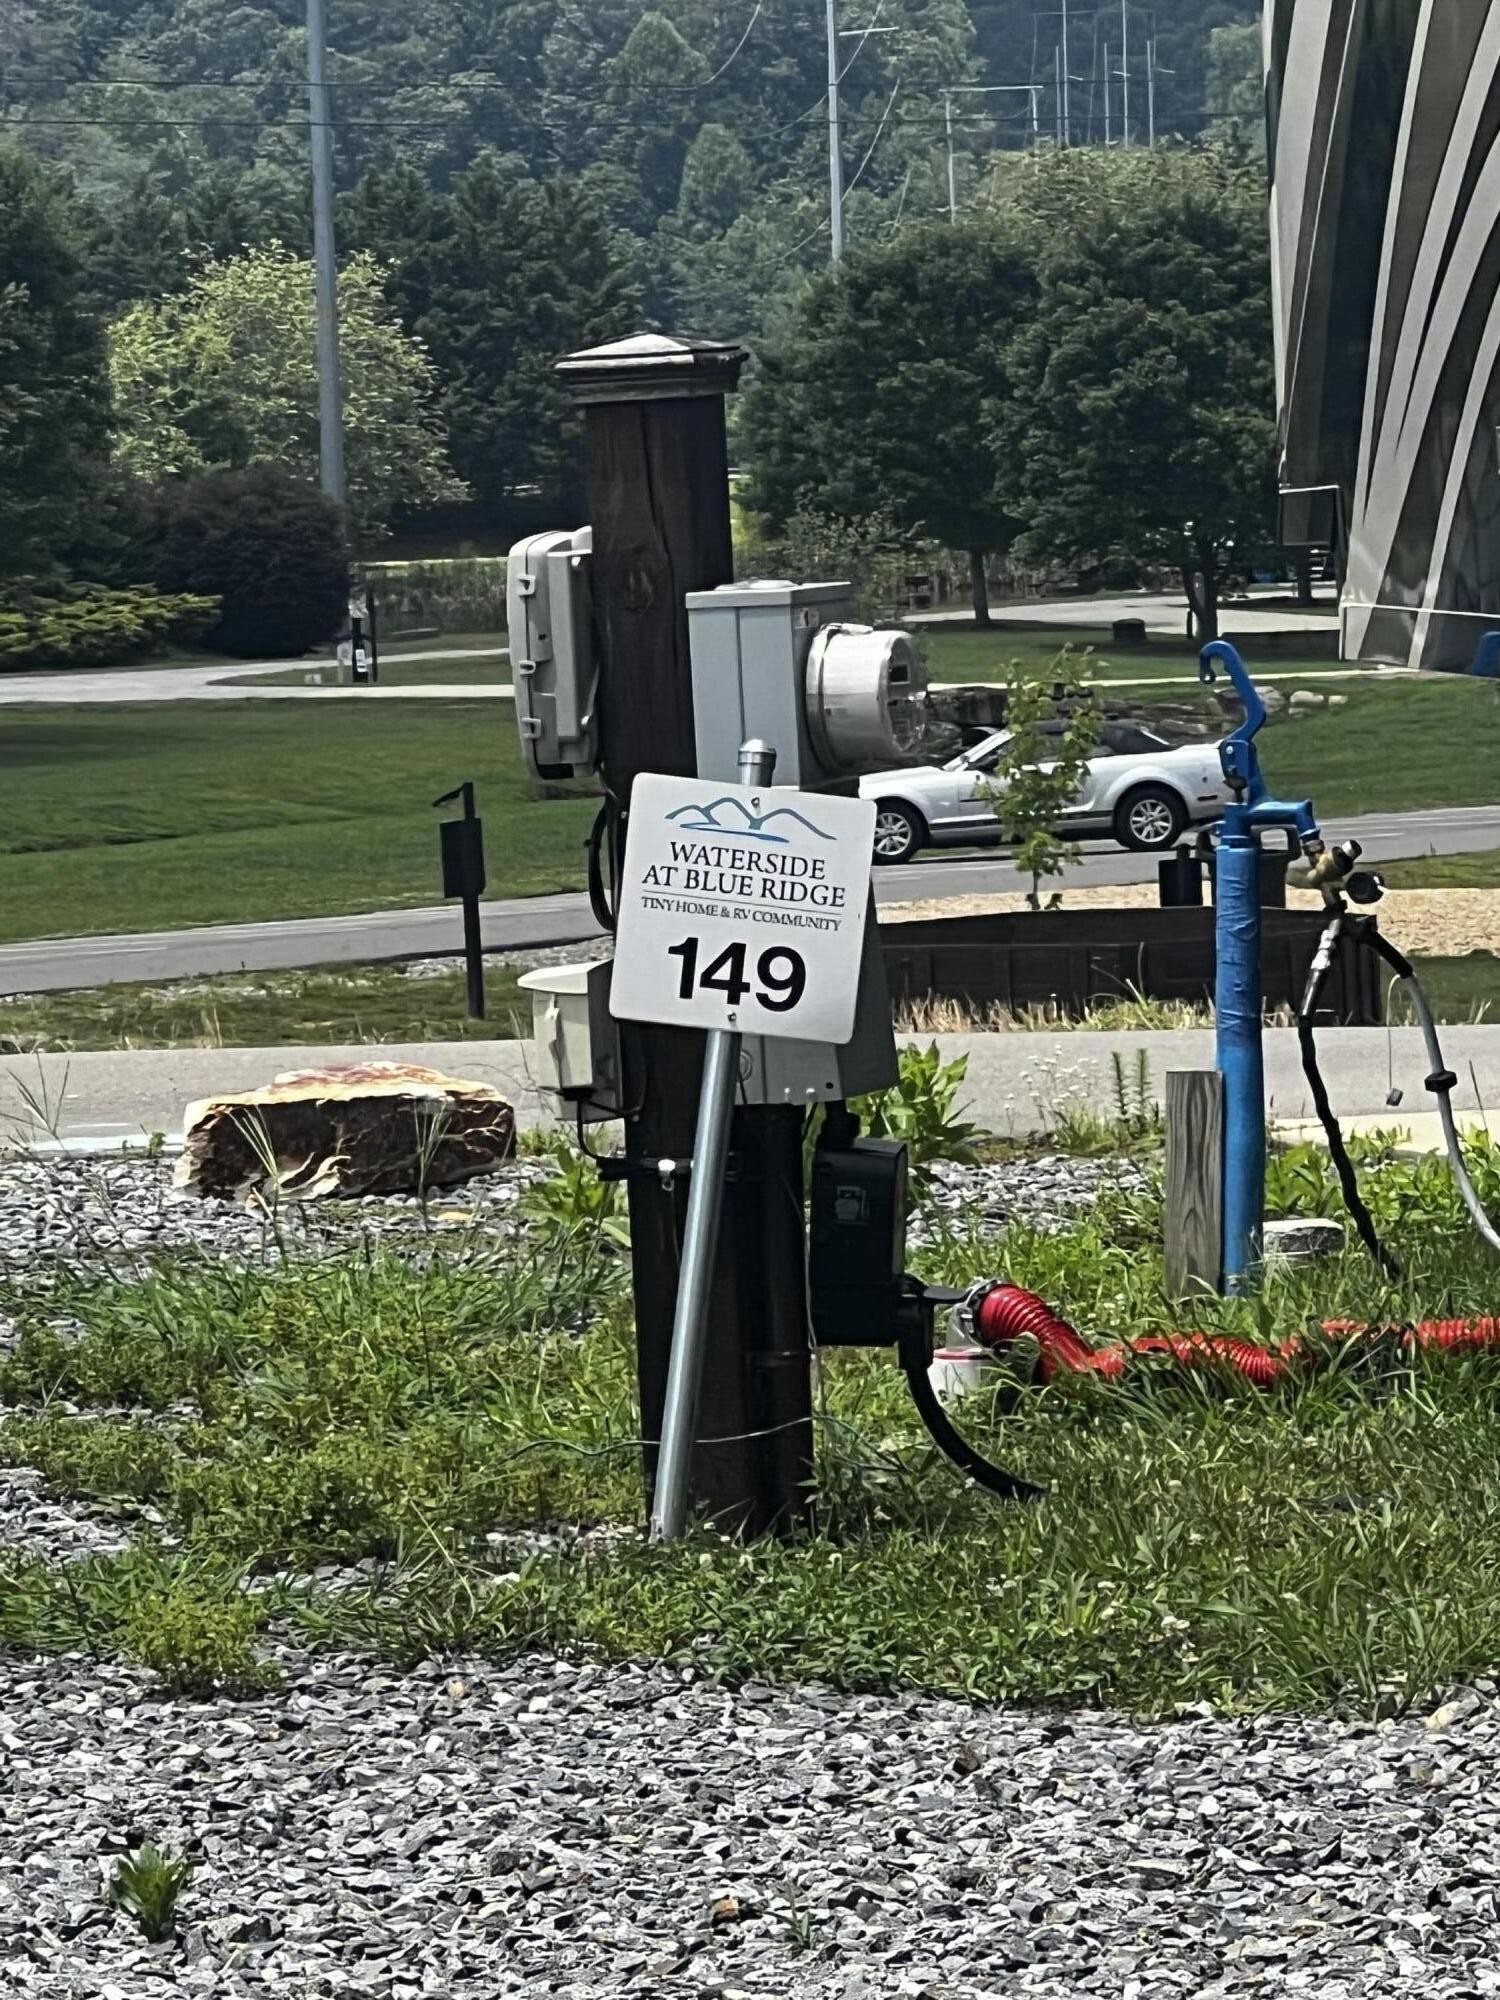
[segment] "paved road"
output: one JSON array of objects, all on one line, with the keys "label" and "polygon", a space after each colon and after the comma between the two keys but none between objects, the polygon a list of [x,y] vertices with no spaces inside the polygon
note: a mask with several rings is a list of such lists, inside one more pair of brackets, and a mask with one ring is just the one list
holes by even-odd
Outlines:
[{"label": "paved road", "polygon": [[[329,666],[328,661],[290,659],[260,662],[226,661],[205,666],[142,667],[0,675],[0,705],[101,705],[208,700],[303,699],[509,699],[513,693],[510,684],[437,682],[369,687],[340,685],[245,684],[248,676],[302,670],[311,675]],[[385,656],[388,663],[419,660],[426,663],[509,657],[506,649],[485,647],[435,652],[401,652]]]},{"label": "paved road", "polygon": [[[127,935],[61,939],[0,946],[0,994],[44,991],[125,981],[166,979],[246,969],[259,970],[453,953],[460,949],[460,918],[455,906],[441,906],[259,924],[235,924]],[[1326,829],[1334,838],[1357,837],[1372,860],[1500,849],[1500,805],[1336,819]],[[876,893],[880,903],[940,900],[1017,890],[1020,881],[1011,862],[993,852],[947,855],[876,873]],[[484,939],[490,950],[569,943],[599,937],[586,895],[567,893],[487,903],[484,907]],[[1068,878],[1070,886],[1097,886],[1154,881],[1157,861],[1100,844]]]},{"label": "paved road", "polygon": [[[372,1058],[422,1063],[497,1086],[516,1105],[519,1122],[528,1127],[549,1121],[553,1109],[532,1086],[536,1053],[528,1041],[404,1046],[205,1050],[143,1050],[7,1059],[0,1063],[0,1140],[35,1142],[50,1136],[77,1147],[129,1144],[155,1134],[178,1135],[187,1103],[206,1096],[253,1087],[286,1070]],[[968,1057],[964,1110],[989,1130],[1018,1135],[1046,1129],[1064,1103],[1089,1104],[1104,1112],[1113,1104],[1116,1055],[1132,1068],[1140,1049],[1158,1099],[1168,1069],[1213,1067],[1213,1034],[1198,1030],[1148,1033],[1020,1033],[937,1037],[945,1056]],[[1341,1116],[1399,1125],[1403,1114],[1425,1119],[1425,1054],[1418,1030],[1396,1030],[1390,1040],[1377,1029],[1334,1029],[1319,1035],[1319,1049],[1332,1098]],[[1500,1102],[1500,1025],[1444,1029],[1444,1055],[1461,1080],[1454,1100],[1461,1113]],[[1267,1031],[1266,1048],[1268,1103],[1277,1120],[1300,1120],[1312,1115],[1293,1029]],[[1387,1108],[1388,1060],[1407,1096],[1399,1113]]]}]

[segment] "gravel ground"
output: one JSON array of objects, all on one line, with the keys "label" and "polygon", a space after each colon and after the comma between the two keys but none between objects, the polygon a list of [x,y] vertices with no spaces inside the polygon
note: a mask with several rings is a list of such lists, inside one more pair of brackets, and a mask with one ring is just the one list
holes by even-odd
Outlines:
[{"label": "gravel ground", "polygon": [[[1323,2000],[1407,1994],[1445,2000],[1500,1991],[1495,1945],[1500,1833],[1489,1805],[1500,1723],[1491,1695],[1464,1695],[1429,1719],[1369,1729],[1301,1721],[1189,1721],[1147,1729],[1093,1713],[1044,1717],[807,1690],[711,1688],[650,1668],[591,1669],[532,1660],[506,1669],[447,1665],[404,1676],[348,1661],[292,1662],[283,1692],[253,1704],[162,1704],[139,1673],[74,1659],[9,1662],[0,1701],[6,1815],[0,1831],[0,1975],[5,1993],[45,2000],[151,2000],[177,1994],[488,2000],[499,1995],[799,1996],[799,2000],[987,2000],[994,1995],[1158,1997],[1310,1993]],[[107,1904],[103,1886],[121,1849],[144,1836],[198,1860],[173,1941],[151,1947]]]},{"label": "gravel ground", "polygon": [[[782,2000],[1062,2000],[1314,1994],[1317,2000],[1462,2000],[1500,1992],[1500,1823],[1491,1806],[1500,1721],[1494,1685],[1458,1694],[1430,1717],[1368,1727],[1292,1718],[1236,1722],[1197,1716],[1150,1728],[1099,1714],[1042,1715],[794,1688],[723,1689],[651,1666],[591,1667],[532,1657],[506,1667],[444,1662],[405,1675],[362,1659],[284,1656],[284,1688],[255,1702],[169,1702],[146,1672],[75,1656],[41,1660],[0,1653],[0,1994],[20,2000],[250,2000],[491,2000],[507,1995]],[[166,1163],[46,1161],[0,1167],[0,1256],[34,1267],[104,1237],[129,1254],[196,1243],[232,1254],[259,1254],[261,1224],[170,1190]],[[1055,1223],[1093,1202],[1105,1181],[1141,1179],[1131,1164],[1057,1158],[938,1170],[934,1208]],[[122,1525],[103,1511],[47,1499],[34,1473],[0,1476],[0,1543],[64,1560],[121,1546]],[[196,1862],[171,1941],[150,1946],[106,1893],[119,1854],[146,1839]],[[366,1201],[312,1211],[308,1248],[361,1228],[411,1227],[402,1205]],[[504,1175],[465,1192],[499,1213]]]},{"label": "gravel ground", "polygon": [[[118,1264],[135,1264],[155,1253],[191,1249],[246,1261],[278,1254],[277,1233],[264,1213],[173,1188],[171,1162],[136,1156],[99,1158],[0,1156],[0,1267],[39,1267],[60,1259],[92,1257]],[[550,1163],[531,1156],[454,1189],[436,1191],[424,1205],[411,1196],[285,1204],[278,1220],[280,1238],[292,1254],[322,1255],[372,1235],[418,1244],[434,1232],[448,1238],[473,1230],[480,1244],[513,1224],[516,1204],[526,1189],[551,1173]],[[1043,1226],[1061,1226],[1090,1207],[1106,1184],[1135,1189],[1145,1185],[1140,1169],[1128,1161],[1057,1157],[1001,1161],[972,1167],[936,1164],[932,1198],[911,1234],[919,1243],[940,1215],[1000,1230],[1016,1214]]]},{"label": "gravel ground", "polygon": [[275,1225],[265,1212],[199,1196],[172,1186],[172,1162],[136,1156],[91,1159],[57,1155],[36,1158],[19,1155],[0,1159],[0,1268],[44,1265],[57,1259],[90,1257],[117,1265],[137,1262],[155,1253],[195,1249],[245,1261],[278,1254],[277,1235],[293,1254],[323,1254],[370,1236],[387,1235],[408,1239],[506,1227],[524,1190],[551,1172],[547,1161],[525,1157],[459,1188],[434,1191],[424,1205],[414,1197],[375,1197],[358,1201],[284,1204]]}]

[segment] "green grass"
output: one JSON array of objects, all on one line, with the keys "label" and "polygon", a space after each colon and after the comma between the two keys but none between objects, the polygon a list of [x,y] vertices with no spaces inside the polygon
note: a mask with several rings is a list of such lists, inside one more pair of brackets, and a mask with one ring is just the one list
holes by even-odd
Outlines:
[{"label": "green grass", "polygon": [[[1413,966],[1430,1002],[1437,1022],[1461,1024],[1500,1020],[1500,957],[1488,951],[1475,951],[1462,956],[1415,958]],[[1403,995],[1397,994],[1390,1004],[1390,1019],[1403,1023],[1411,1016]]]},{"label": "green grass", "polygon": [[[138,1657],[182,1690],[254,1683],[269,1632],[405,1660],[457,1648],[504,1659],[529,1648],[608,1658],[660,1657],[706,1672],[1162,1713],[1182,1703],[1389,1713],[1500,1662],[1500,1365],[1375,1352],[1312,1372],[1281,1394],[1146,1373],[1127,1386],[1022,1387],[1012,1413],[966,1405],[963,1421],[984,1447],[1050,1490],[1036,1507],[1007,1507],[966,1486],[928,1449],[888,1356],[845,1352],[824,1356],[818,1532],[797,1544],[743,1547],[707,1536],[662,1550],[633,1539],[590,1556],[529,1555],[504,1539],[539,1524],[640,1523],[639,1470],[627,1288],[614,1243],[618,1193],[600,1209],[576,1168],[529,1235],[507,1247],[431,1248],[423,1260],[380,1249],[335,1263],[238,1270],[184,1261],[142,1282],[70,1273],[50,1292],[14,1283],[0,1297],[21,1325],[18,1346],[0,1360],[0,1458],[41,1468],[53,1488],[129,1509],[148,1500],[176,1541],[59,1567],[0,1555],[0,1643]],[[1388,1289],[1360,1253],[1274,1282],[1255,1303],[1204,1302],[1191,1319],[1266,1340],[1306,1331],[1330,1315],[1392,1321],[1493,1308],[1497,1282],[1438,1163],[1416,1162],[1369,1175],[1370,1198],[1411,1274]],[[920,1262],[930,1278],[952,1281],[1001,1264],[1098,1339],[1182,1323],[1162,1292],[1157,1202],[1111,1200],[1065,1235],[941,1240]],[[1284,1159],[1272,1179],[1282,1207],[1330,1200],[1326,1158]],[[359,1559],[381,1566],[363,1587],[330,1592],[310,1580],[316,1564]],[[1475,1168],[1487,1199],[1500,1201],[1500,1155],[1479,1148]]]},{"label": "green grass", "polygon": [[1378,871],[1392,889],[1500,888],[1500,849],[1450,855],[1433,855],[1378,864]]},{"label": "green grass", "polygon": [[1276,719],[1258,739],[1263,767],[1273,793],[1284,798],[1311,797],[1320,813],[1403,812],[1427,807],[1491,804],[1500,798],[1500,686],[1461,675],[1436,675],[1381,683],[1343,682],[1336,690],[1348,696],[1347,706]]},{"label": "green grass", "polygon": [[504,1039],[532,1033],[530,998],[518,989],[516,970],[491,965],[486,971],[486,1018],[478,1022],[467,1017],[465,976],[458,970],[414,979],[392,964],[212,975],[169,982],[130,983],[0,999],[0,1054],[152,1047],[243,1047]]},{"label": "green grass", "polygon": [[[1091,648],[1090,676],[1102,682],[1165,677],[1196,685],[1198,649],[1186,640],[1176,641],[1153,637],[1140,649],[1120,649],[1114,645],[1109,627],[1065,626],[1019,621],[996,625],[987,632],[944,625],[920,627],[920,645],[933,683],[998,681],[1010,662],[1017,659],[1033,672],[1044,672],[1065,645],[1079,652]],[[1328,655],[1272,653],[1268,648],[1259,663],[1268,670],[1291,673],[1301,669],[1325,671],[1338,663]],[[1245,643],[1246,657],[1253,657],[1254,641]]]},{"label": "green grass", "polygon": [[9,709],[0,738],[0,939],[138,930],[226,921],[253,921],[433,903],[441,898],[434,797],[473,777],[486,827],[490,895],[500,897],[577,887],[583,878],[582,843],[595,808],[582,792],[546,798],[523,771],[509,703],[446,702],[200,703]]}]

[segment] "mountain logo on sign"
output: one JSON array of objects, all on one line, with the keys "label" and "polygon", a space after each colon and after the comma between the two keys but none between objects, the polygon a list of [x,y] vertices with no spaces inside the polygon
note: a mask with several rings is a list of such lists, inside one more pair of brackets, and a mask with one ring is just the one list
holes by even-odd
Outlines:
[{"label": "mountain logo on sign", "polygon": [[776,823],[789,821],[817,838],[831,841],[834,837],[791,806],[780,806],[767,813],[757,815],[738,797],[727,795],[706,804],[687,804],[665,815],[667,821],[679,823],[683,831],[762,840],[778,844],[787,844],[789,835],[770,830]]}]

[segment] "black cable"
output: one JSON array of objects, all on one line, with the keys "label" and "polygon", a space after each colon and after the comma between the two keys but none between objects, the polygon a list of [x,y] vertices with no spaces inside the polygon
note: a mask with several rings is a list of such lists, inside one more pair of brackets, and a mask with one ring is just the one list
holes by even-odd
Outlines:
[{"label": "black cable", "polygon": [[592,912],[601,929],[612,936],[615,931],[615,914],[605,881],[602,850],[610,819],[610,806],[607,800],[601,804],[593,822],[587,842],[587,875],[588,891]]},{"label": "black cable", "polygon": [[1003,1499],[1029,1502],[1045,1498],[1047,1491],[992,1463],[978,1452],[955,1430],[931,1385],[928,1372],[931,1361],[930,1339],[925,1325],[909,1324],[900,1335],[899,1356],[916,1409],[935,1444],[947,1457],[978,1484]]},{"label": "black cable", "polygon": [[1311,968],[1297,1018],[1297,1028],[1303,1071],[1328,1143],[1345,1204],[1366,1249],[1388,1278],[1400,1278],[1402,1266],[1381,1240],[1373,1218],[1361,1194],[1356,1170],[1350,1157],[1318,1063],[1313,1019],[1332,966],[1334,953],[1345,920],[1341,914],[1328,925]]}]

